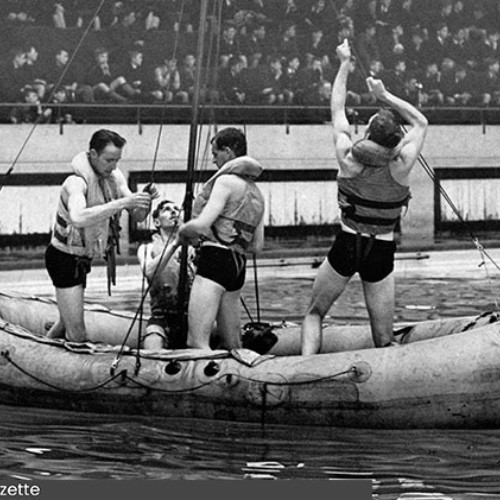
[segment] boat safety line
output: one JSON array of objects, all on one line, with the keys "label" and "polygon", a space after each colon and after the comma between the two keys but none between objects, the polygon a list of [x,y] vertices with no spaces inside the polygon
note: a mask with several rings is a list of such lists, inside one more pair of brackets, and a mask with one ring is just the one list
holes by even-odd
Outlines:
[{"label": "boat safety line", "polygon": [[222,381],[225,379],[229,380],[236,379],[252,383],[257,383],[270,386],[288,387],[310,385],[325,381],[334,379],[344,375],[357,374],[356,367],[352,367],[347,370],[330,375],[329,376],[319,377],[307,380],[291,382],[287,381],[281,382],[274,380],[259,379],[250,377],[245,377],[238,373],[226,373],[218,377],[212,379],[204,383],[188,388],[173,390],[175,389],[165,389],[151,386],[129,376],[125,370],[124,378],[139,387],[150,390],[154,390],[163,393],[179,394],[193,392],[202,389],[211,385]]},{"label": "boat safety line", "polygon": [[273,380],[259,379],[251,377],[245,377],[238,373],[226,373],[199,385],[188,388],[173,390],[163,389],[149,385],[129,376],[127,370],[124,370],[111,376],[102,382],[93,386],[80,389],[68,389],[57,386],[38,377],[21,366],[12,359],[8,350],[0,351],[0,355],[15,368],[25,375],[43,385],[60,392],[71,393],[83,393],[92,392],[105,387],[115,380],[120,379],[120,383],[130,382],[138,387],[159,392],[176,394],[192,392],[199,390],[218,382],[225,380],[237,379],[252,383],[256,383],[273,386],[284,386],[288,387],[297,386],[309,385],[337,378],[344,375],[353,374],[357,373],[356,367],[352,367],[346,370],[327,376],[300,381],[290,382],[289,381],[281,382]]},{"label": "boat safety line", "polygon": [[0,351],[0,356],[7,360],[11,365],[25,375],[38,382],[46,386],[58,391],[68,393],[80,393],[91,392],[102,388],[108,385],[116,379],[121,378],[121,380],[125,380],[128,376],[125,370],[115,375],[110,377],[101,383],[94,386],[81,389],[73,389],[69,390],[65,388],[57,386],[38,377],[22,367],[11,358],[8,350]]}]

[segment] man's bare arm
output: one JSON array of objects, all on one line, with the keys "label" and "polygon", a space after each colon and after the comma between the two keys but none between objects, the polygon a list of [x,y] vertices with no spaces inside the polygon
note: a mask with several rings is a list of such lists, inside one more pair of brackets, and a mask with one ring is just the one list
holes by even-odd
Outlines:
[{"label": "man's bare arm", "polygon": [[347,39],[342,44],[337,47],[337,51],[340,61],[340,66],[334,81],[332,89],[331,104],[332,121],[334,132],[334,143],[336,144],[338,139],[341,134],[349,134],[350,128],[345,111],[345,105],[347,92],[346,88],[349,69],[349,65],[351,54]]},{"label": "man's bare arm", "polygon": [[386,104],[399,113],[412,127],[405,136],[404,140],[402,153],[408,166],[412,166],[417,159],[422,149],[427,131],[428,125],[428,120],[419,110],[409,103],[399,98],[388,91],[381,80],[376,79],[369,77],[366,81],[372,95],[382,102]]},{"label": "man's bare arm", "polygon": [[138,208],[147,210],[150,204],[150,195],[146,193],[130,193],[130,195],[104,204],[88,207],[85,195],[85,182],[81,179],[75,176],[70,176],[65,182],[63,186],[67,193],[68,197],[68,210],[71,223],[76,227],[88,227],[101,222],[120,212],[121,210]]}]

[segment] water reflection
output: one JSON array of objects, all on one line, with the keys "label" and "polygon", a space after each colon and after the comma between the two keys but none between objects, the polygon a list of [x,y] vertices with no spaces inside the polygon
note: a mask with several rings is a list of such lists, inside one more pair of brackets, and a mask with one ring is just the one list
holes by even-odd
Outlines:
[{"label": "water reflection", "polygon": [[378,498],[398,498],[403,494],[429,493],[447,495],[481,493],[483,497],[498,498],[500,479],[497,472],[499,463],[500,431],[445,431],[437,430],[387,431],[276,426],[263,429],[256,425],[173,419],[132,418],[124,420],[108,416],[75,414],[67,412],[33,411],[27,414],[20,409],[1,407],[0,469],[3,477],[89,479],[330,479],[362,478],[372,480]]}]

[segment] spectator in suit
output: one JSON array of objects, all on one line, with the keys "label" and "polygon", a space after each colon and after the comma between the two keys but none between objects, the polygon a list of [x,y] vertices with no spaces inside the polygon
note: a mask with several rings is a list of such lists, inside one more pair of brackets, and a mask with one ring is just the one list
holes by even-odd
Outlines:
[{"label": "spectator in suit", "polygon": [[297,31],[296,26],[293,22],[288,22],[283,25],[281,30],[281,34],[276,44],[276,54],[287,59],[300,52],[299,47],[297,36]]},{"label": "spectator in suit", "polygon": [[153,87],[152,70],[144,64],[144,54],[141,46],[136,44],[129,50],[126,62],[120,66],[118,72],[125,80],[121,88],[121,92],[125,95],[128,100],[139,102],[152,102],[154,99],[152,92]]},{"label": "spectator in suit", "polygon": [[240,43],[237,36],[237,32],[235,24],[229,22],[225,24],[223,29],[222,36],[219,46],[219,56],[225,56],[229,59],[239,55],[241,51]]},{"label": "spectator in suit", "polygon": [[309,53],[316,57],[321,57],[324,55],[329,53],[330,51],[325,41],[324,34],[321,28],[314,26],[310,34],[306,35],[305,39],[301,46],[301,52],[304,54]]},{"label": "spectator in suit", "polygon": [[31,44],[29,44],[25,51],[26,57],[26,63],[23,70],[27,73],[26,79],[28,80],[30,86],[37,92],[38,96],[41,101],[44,99],[46,91],[46,86],[47,82],[44,78],[44,71],[41,65],[39,52],[35,46]]},{"label": "spectator in suit", "polygon": [[109,51],[105,48],[97,48],[94,52],[94,62],[90,67],[86,73],[86,84],[90,85],[93,91],[94,100],[99,102],[127,103],[127,98],[118,92],[126,82],[125,78],[121,75],[117,73],[116,67],[110,63],[109,56]]},{"label": "spectator in suit", "polygon": [[261,56],[265,58],[270,52],[270,42],[267,35],[267,30],[265,24],[257,22],[251,26],[247,35],[242,39],[241,48],[242,53],[249,59],[256,53],[261,54]]},{"label": "spectator in suit", "polygon": [[10,58],[2,63],[0,67],[0,71],[2,76],[0,80],[0,95],[3,102],[15,103],[15,102],[24,102],[24,95],[21,93],[23,88],[30,83],[28,74],[25,70],[25,66],[27,60],[25,51],[21,48],[15,48],[10,51]]},{"label": "spectator in suit", "polygon": [[418,79],[422,86],[421,95],[421,104],[431,106],[439,106],[444,104],[444,97],[440,88],[441,86],[441,74],[437,62],[432,61],[427,64],[425,69],[419,77]]},{"label": "spectator in suit", "polygon": [[332,26],[337,26],[336,18],[336,14],[329,3],[325,0],[313,0],[309,8],[305,13],[305,22],[310,28],[317,27],[321,28],[324,33],[328,33],[332,30]]},{"label": "spectator in suit", "polygon": [[302,69],[300,69],[297,75],[297,88],[295,94],[295,102],[298,104],[307,105],[311,100],[311,96],[317,95],[318,89],[323,79],[322,67],[320,58],[315,58],[311,55],[310,59]]},{"label": "spectator in suit", "polygon": [[286,79],[286,75],[283,71],[280,56],[273,56],[267,65],[258,67],[248,72],[247,89],[245,93],[249,103],[254,104],[263,104],[267,105],[278,104],[285,102],[289,102],[290,96]]},{"label": "spectator in suit", "polygon": [[426,54],[426,48],[424,42],[424,34],[421,28],[416,26],[412,28],[410,37],[408,43],[405,44],[405,53],[408,69],[411,72],[420,70],[424,67],[427,60],[428,54]]},{"label": "spectator in suit", "polygon": [[468,17],[464,7],[464,0],[454,0],[452,12],[449,17],[449,27],[452,33],[456,33],[459,29],[463,29],[467,27],[467,23]]},{"label": "spectator in suit", "polygon": [[439,22],[433,35],[429,37],[429,40],[425,42],[424,50],[427,55],[427,61],[428,63],[430,58],[440,64],[444,57],[451,55],[452,49],[451,40],[449,36],[449,30],[447,25]]},{"label": "spectator in suit", "polygon": [[219,88],[222,102],[226,104],[245,104],[245,87],[243,77],[244,64],[241,57],[231,57],[228,67],[221,70],[218,80]]},{"label": "spectator in suit", "polygon": [[45,123],[51,120],[52,110],[48,108],[43,109],[37,90],[28,84],[22,90],[24,101],[28,106],[19,107],[13,108],[10,114],[10,120],[12,124],[25,123]]},{"label": "spectator in suit", "polygon": [[486,44],[484,32],[475,28],[469,29],[469,37],[465,45],[466,63],[467,67],[476,71],[481,71],[485,69],[485,62],[490,53],[490,47]]},{"label": "spectator in suit", "polygon": [[492,106],[498,106],[500,103],[500,64],[498,59],[492,59],[494,58],[488,60],[487,69],[478,79],[481,85],[481,90],[483,95],[482,102],[483,105]]},{"label": "spectator in suit", "polygon": [[[85,102],[89,103],[93,101],[93,92],[91,87],[81,82],[83,81],[79,74],[78,70],[75,65],[68,66],[69,54],[66,49],[61,48],[56,51],[53,59],[46,68],[45,79],[47,83],[47,93],[51,94],[55,92],[59,92],[59,102]],[[65,94],[64,98],[61,93]]]},{"label": "spectator in suit", "polygon": [[460,28],[452,35],[452,43],[450,53],[450,57],[457,63],[461,65],[466,64],[467,56],[467,32],[465,28]]},{"label": "spectator in suit", "polygon": [[450,88],[444,89],[445,95],[444,93],[445,103],[448,105],[465,106],[478,104],[482,97],[477,92],[477,81],[472,71],[465,66],[457,66],[455,72],[455,77],[451,84]]},{"label": "spectator in suit", "polygon": [[387,90],[396,96],[402,99],[406,100],[408,99],[407,90],[407,85],[409,78],[406,69],[406,63],[404,59],[400,59],[395,62],[391,70],[387,71],[384,75],[384,80]]}]

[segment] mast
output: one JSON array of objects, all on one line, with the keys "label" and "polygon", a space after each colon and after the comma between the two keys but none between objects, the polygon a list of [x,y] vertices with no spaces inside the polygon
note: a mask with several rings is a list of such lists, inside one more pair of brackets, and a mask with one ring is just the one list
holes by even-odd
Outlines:
[{"label": "mast", "polygon": [[[194,86],[192,108],[192,116],[190,128],[186,182],[186,192],[184,202],[184,222],[190,220],[192,215],[193,191],[195,164],[195,158],[198,130],[200,98],[201,76],[201,67],[203,63],[206,28],[208,0],[201,0],[200,16],[198,34],[195,77]],[[187,292],[187,269],[188,247],[183,245],[181,253],[180,273],[178,291],[178,299],[180,319],[180,325],[182,325],[182,344],[185,344],[187,333],[187,320],[184,309]]]}]

